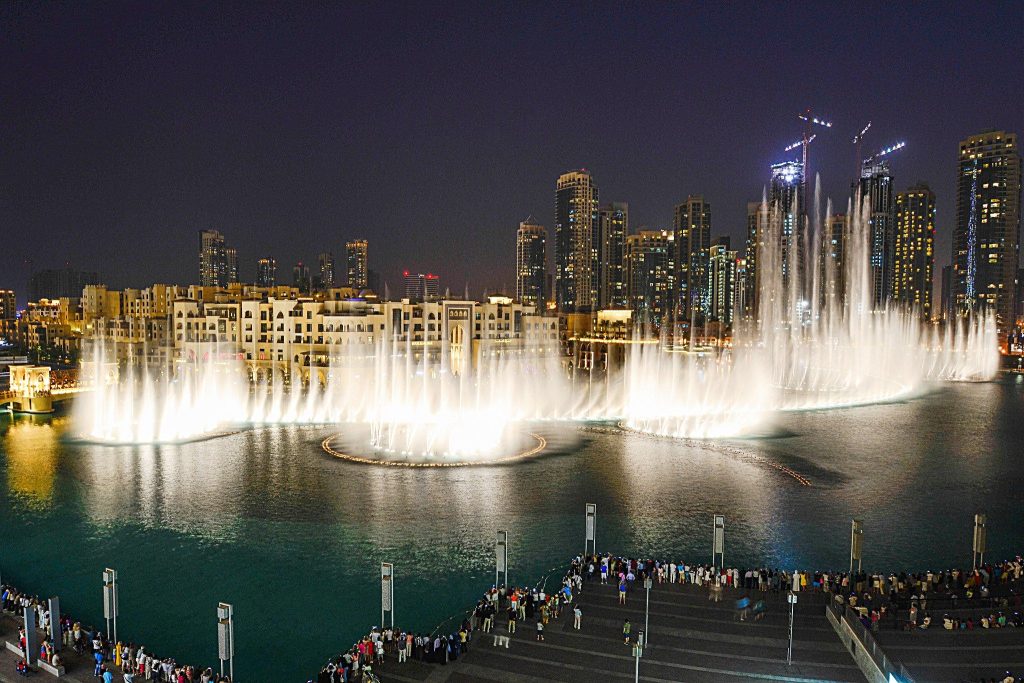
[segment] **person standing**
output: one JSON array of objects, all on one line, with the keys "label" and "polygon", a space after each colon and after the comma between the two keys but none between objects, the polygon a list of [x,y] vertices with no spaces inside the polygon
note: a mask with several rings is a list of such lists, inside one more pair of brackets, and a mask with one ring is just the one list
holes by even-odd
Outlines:
[{"label": "person standing", "polygon": [[582,611],[578,603],[574,608],[574,626],[575,630],[581,630],[581,625]]},{"label": "person standing", "polygon": [[544,624],[542,619],[539,616],[536,623],[536,641],[544,641]]},{"label": "person standing", "polygon": [[624,644],[630,644],[631,626],[630,622],[627,618],[624,622],[623,628]]}]

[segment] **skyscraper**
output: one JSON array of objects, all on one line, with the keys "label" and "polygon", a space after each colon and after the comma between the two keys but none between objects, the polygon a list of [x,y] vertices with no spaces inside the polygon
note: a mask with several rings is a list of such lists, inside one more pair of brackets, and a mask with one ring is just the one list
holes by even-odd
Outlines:
[{"label": "skyscraper", "polygon": [[406,269],[403,274],[405,289],[405,297],[411,301],[418,302],[435,300],[439,298],[439,276],[434,274],[412,273]]},{"label": "skyscraper", "polygon": [[237,255],[237,249],[233,247],[225,247],[227,282],[229,284],[239,282],[238,260]]},{"label": "skyscraper", "polygon": [[34,272],[30,275],[28,301],[38,301],[43,298],[56,299],[63,297],[82,297],[83,288],[87,285],[100,283],[99,273],[91,271],[81,271],[68,267],[59,270],[49,269]]},{"label": "skyscraper", "polygon": [[872,300],[876,307],[884,306],[891,296],[893,289],[894,250],[895,240],[895,211],[893,182],[888,162],[883,160],[863,164],[860,177],[854,188],[853,197],[855,202],[860,202],[858,210],[865,211],[870,227],[870,270],[872,282]]},{"label": "skyscraper", "polygon": [[335,279],[335,263],[333,253],[329,252],[323,252],[318,255],[320,286],[324,291],[336,286]]},{"label": "skyscraper", "polygon": [[543,308],[546,301],[545,292],[546,270],[546,231],[544,227],[536,223],[532,216],[521,222],[517,231],[516,244],[516,298],[524,304],[530,304]]},{"label": "skyscraper", "polygon": [[709,300],[708,319],[719,322],[723,327],[732,327],[735,316],[735,306],[737,295],[737,252],[730,250],[728,240],[718,241],[709,248],[708,283]]},{"label": "skyscraper", "polygon": [[674,219],[675,272],[673,276],[673,283],[676,291],[677,313],[684,324],[694,321],[698,323],[706,319],[710,309],[709,278],[709,251],[711,244],[711,208],[701,195],[691,195],[682,203],[675,206]]},{"label": "skyscraper", "polygon": [[555,275],[556,299],[559,310],[565,312],[587,312],[599,304],[600,223],[598,208],[598,191],[589,172],[583,169],[565,173],[558,177],[556,187],[555,244]]},{"label": "skyscraper", "polygon": [[17,312],[15,291],[6,289],[0,289],[0,320],[14,320],[17,316]]},{"label": "skyscraper", "polygon": [[769,215],[781,223],[781,236],[782,278],[784,287],[803,287],[799,279],[802,275],[804,251],[801,216],[804,212],[805,197],[804,199],[803,164],[797,161],[789,161],[772,165],[769,198]]},{"label": "skyscraper", "polygon": [[348,286],[357,289],[366,289],[369,285],[368,252],[368,242],[364,239],[357,239],[346,243],[347,280]]},{"label": "skyscraper", "polygon": [[821,254],[820,290],[821,302],[826,303],[830,302],[841,303],[845,300],[845,284],[844,263],[847,217],[843,212],[830,215],[826,218],[824,247]]},{"label": "skyscraper", "polygon": [[309,267],[303,264],[303,262],[298,262],[293,268],[293,282],[292,286],[298,289],[300,293],[307,294],[310,292],[311,284]]},{"label": "skyscraper", "polygon": [[756,313],[757,299],[757,276],[758,252],[763,246],[763,227],[761,223],[765,214],[762,202],[747,202],[747,221],[743,286],[744,287],[742,312],[743,316],[752,319]]},{"label": "skyscraper", "polygon": [[941,297],[940,301],[941,317],[942,321],[949,321],[955,319],[956,315],[955,295],[953,294],[954,288],[954,270],[952,265],[947,265],[942,268],[941,275]]},{"label": "skyscraper", "polygon": [[260,287],[274,287],[276,284],[276,260],[272,257],[265,257],[257,260],[257,269],[256,284]]},{"label": "skyscraper", "polygon": [[1016,134],[992,130],[968,137],[960,143],[958,166],[957,215],[953,238],[953,294],[955,307],[960,314],[982,309],[995,310],[999,332],[1006,332],[1013,327],[1016,295],[1015,284],[1019,260],[1021,176],[1021,161]]},{"label": "skyscraper", "polygon": [[636,234],[627,236],[626,240],[625,259],[628,304],[634,315],[634,321],[659,326],[665,323],[671,311],[673,273],[674,235],[672,230],[642,230]]},{"label": "skyscraper", "polygon": [[897,195],[892,288],[892,299],[896,304],[912,306],[920,311],[925,320],[930,320],[932,315],[932,281],[934,266],[935,208],[935,195],[926,184],[921,183]]},{"label": "skyscraper", "polygon": [[224,236],[218,230],[199,230],[200,246],[199,257],[200,285],[206,287],[223,287],[228,284],[229,270],[227,247]]},{"label": "skyscraper", "polygon": [[626,308],[626,286],[624,265],[625,247],[625,239],[629,232],[629,223],[628,204],[623,202],[613,202],[602,207],[599,212],[601,246],[599,288],[599,305],[601,309],[614,308]]}]

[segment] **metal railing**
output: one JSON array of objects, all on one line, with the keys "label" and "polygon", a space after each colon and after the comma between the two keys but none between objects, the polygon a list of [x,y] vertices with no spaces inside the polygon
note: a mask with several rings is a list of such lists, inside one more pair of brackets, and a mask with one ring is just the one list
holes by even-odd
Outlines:
[{"label": "metal railing", "polygon": [[860,614],[848,605],[839,605],[833,602],[828,604],[828,609],[831,610],[836,619],[846,626],[858,641],[875,664],[886,676],[893,673],[902,683],[917,683],[901,662],[891,659],[886,653],[868,627],[861,621]]}]

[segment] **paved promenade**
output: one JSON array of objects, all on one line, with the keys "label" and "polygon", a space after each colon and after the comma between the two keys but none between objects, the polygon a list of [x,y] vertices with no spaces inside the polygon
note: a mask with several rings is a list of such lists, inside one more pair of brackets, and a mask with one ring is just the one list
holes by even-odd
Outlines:
[{"label": "paved promenade", "polygon": [[[70,681],[77,683],[95,683],[98,679],[93,677],[94,664],[90,657],[78,657],[71,648],[66,648],[60,652],[65,661],[66,674],[59,679],[48,673],[38,670],[27,679],[16,674],[15,667],[20,657],[5,646],[4,641],[17,644],[18,638],[19,621],[11,615],[5,613],[0,616],[0,683],[22,683],[27,680],[33,680],[37,682],[50,680],[55,681],[59,680]],[[120,681],[121,677],[118,672],[116,680]]]},{"label": "paved promenade", "polygon": [[[640,680],[670,683],[766,681],[864,681],[862,674],[844,649],[825,616],[823,596],[803,594],[796,610],[793,665],[785,665],[789,615],[784,593],[767,594],[768,612],[759,622],[738,622],[733,605],[740,592],[726,589],[721,602],[709,602],[707,592],[695,587],[655,583],[651,591],[650,616],[650,642],[640,662]],[[468,653],[444,666],[411,661],[399,665],[392,658],[376,670],[383,681],[447,681],[458,683],[473,681],[511,682],[633,680],[635,665],[631,647],[623,644],[622,625],[628,617],[634,635],[644,627],[645,592],[641,588],[630,593],[626,606],[618,605],[616,586],[587,582],[577,600],[583,612],[581,631],[574,630],[571,609],[566,607],[560,619],[548,622],[544,642],[536,642],[535,622],[522,622],[507,648],[493,646],[493,635],[507,635],[505,617],[499,617],[493,634],[475,633]]]},{"label": "paved promenade", "polygon": [[[939,683],[1001,679],[1008,671],[1018,676],[1024,669],[1024,628],[976,629],[968,631],[947,631],[942,629],[941,620],[942,613],[938,613],[938,623],[926,630],[917,629],[912,631],[882,630],[876,634],[878,641],[891,658],[901,661],[918,683],[931,682]],[[969,610],[960,610],[964,618],[971,615]]]}]

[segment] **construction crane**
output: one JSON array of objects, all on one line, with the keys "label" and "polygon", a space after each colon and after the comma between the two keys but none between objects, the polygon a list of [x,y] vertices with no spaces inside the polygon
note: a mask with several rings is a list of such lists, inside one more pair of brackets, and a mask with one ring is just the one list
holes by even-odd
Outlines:
[{"label": "construction crane", "polygon": [[808,149],[810,142],[817,136],[811,132],[814,126],[818,126],[826,128],[832,128],[832,122],[816,117],[809,107],[805,112],[798,114],[798,118],[805,122],[803,137],[798,144],[802,147],[802,160],[803,176],[806,182],[808,175]]},{"label": "construction crane", "polygon": [[862,161],[861,166],[862,171],[881,158],[905,147],[907,143],[904,141],[900,141],[877,151]]},{"label": "construction crane", "polygon": [[855,146],[855,163],[857,167],[855,172],[859,174],[861,167],[860,165],[862,160],[861,153],[863,140],[866,134],[873,124],[870,120],[858,134],[854,136],[852,141]]}]

